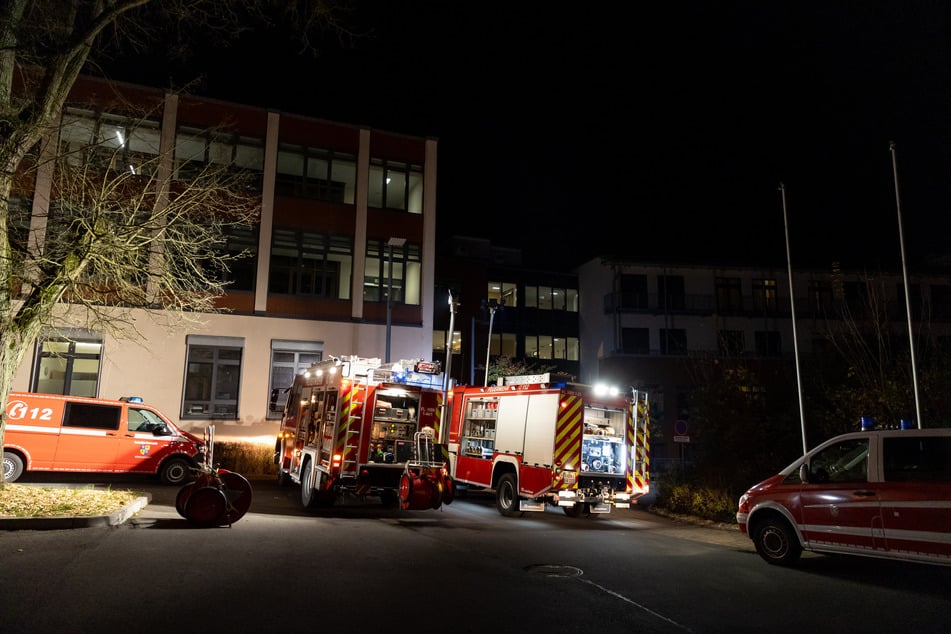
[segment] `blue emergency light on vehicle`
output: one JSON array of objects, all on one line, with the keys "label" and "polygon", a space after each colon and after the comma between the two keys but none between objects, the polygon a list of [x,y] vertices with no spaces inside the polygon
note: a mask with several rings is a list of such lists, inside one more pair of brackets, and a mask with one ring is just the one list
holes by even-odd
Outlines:
[{"label": "blue emergency light on vehicle", "polygon": [[144,398],[137,396],[131,396],[129,397],[122,397],[118,400],[133,403],[137,403],[141,404],[144,403]]}]

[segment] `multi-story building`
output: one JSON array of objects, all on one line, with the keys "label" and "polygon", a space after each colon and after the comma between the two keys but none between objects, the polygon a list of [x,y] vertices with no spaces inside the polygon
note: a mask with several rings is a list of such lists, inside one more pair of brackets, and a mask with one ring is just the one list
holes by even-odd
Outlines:
[{"label": "multi-story building", "polygon": [[[907,345],[908,325],[903,275],[891,273],[866,274],[858,271],[794,269],[791,294],[789,269],[748,266],[694,265],[598,257],[577,268],[580,301],[581,381],[601,380],[627,384],[649,391],[655,432],[652,438],[652,462],[660,468],[683,459],[690,451],[690,428],[687,414],[691,392],[698,380],[690,372],[692,359],[716,357],[739,357],[761,364],[794,364],[796,355],[833,354],[826,332],[853,316],[857,320],[866,319],[870,298],[880,303],[892,334]],[[941,346],[951,341],[951,279],[942,272],[911,275],[908,285],[911,320],[917,337],[932,338]]]},{"label": "multi-story building", "polygon": [[[576,274],[544,270],[523,264],[521,250],[493,246],[489,240],[469,237],[453,236],[438,246],[437,255],[436,294],[433,339],[433,357],[444,361],[451,316],[453,320],[453,354],[449,365],[450,373],[458,384],[480,385],[486,382],[486,367],[505,357],[529,369],[541,369],[577,378],[580,369],[579,308],[579,291]],[[451,291],[455,314],[449,313],[449,295]]]},{"label": "multi-story building", "polygon": [[[133,168],[138,158],[158,158],[171,173],[184,175],[195,162],[221,162],[258,175],[261,196],[260,222],[256,230],[229,235],[229,250],[251,250],[254,256],[231,270],[231,283],[219,304],[228,312],[204,314],[173,329],[152,321],[144,311],[134,319],[139,341],[116,340],[111,333],[86,330],[85,324],[63,320],[36,342],[35,353],[16,373],[14,389],[110,397],[140,395],[188,428],[199,430],[213,422],[219,435],[273,436],[283,407],[282,389],[291,383],[293,375],[327,355],[427,359],[431,352],[434,301],[437,141],[204,98],[183,96],[141,86],[81,77],[72,91],[54,139],[57,148],[91,164],[116,155]],[[50,212],[51,178],[42,166],[26,188],[18,191],[10,206],[32,239],[42,239],[42,224]]]}]

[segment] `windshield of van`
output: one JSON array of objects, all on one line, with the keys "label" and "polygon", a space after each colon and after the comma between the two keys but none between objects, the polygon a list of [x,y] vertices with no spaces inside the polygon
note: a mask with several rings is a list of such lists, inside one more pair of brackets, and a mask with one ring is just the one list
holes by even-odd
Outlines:
[{"label": "windshield of van", "polygon": [[128,412],[128,427],[129,431],[157,433],[161,435],[169,433],[165,421],[151,410],[129,407]]}]

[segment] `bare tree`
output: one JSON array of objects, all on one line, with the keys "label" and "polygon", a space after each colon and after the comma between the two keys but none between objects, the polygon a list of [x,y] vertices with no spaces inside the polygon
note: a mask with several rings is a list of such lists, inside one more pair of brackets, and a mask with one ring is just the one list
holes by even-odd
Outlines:
[{"label": "bare tree", "polygon": [[[135,166],[70,160],[56,141],[64,105],[81,72],[97,68],[102,57],[125,51],[144,51],[158,43],[167,51],[184,53],[198,30],[210,38],[234,37],[258,19],[282,20],[296,25],[302,51],[310,48],[311,34],[324,29],[346,36],[346,30],[336,18],[346,8],[329,0],[250,0],[240,3],[222,0],[8,0],[0,4],[0,341],[0,445],[5,431],[7,399],[14,375],[43,329],[64,318],[127,334],[135,330],[128,315],[131,309],[148,309],[164,317],[183,317],[216,310],[216,300],[224,290],[223,274],[234,256],[221,248],[227,229],[252,223],[258,204],[244,174],[228,165],[207,165],[183,180],[168,169],[170,157],[159,154]],[[11,202],[33,194],[30,185],[43,173],[52,182],[46,205],[11,206]]]}]

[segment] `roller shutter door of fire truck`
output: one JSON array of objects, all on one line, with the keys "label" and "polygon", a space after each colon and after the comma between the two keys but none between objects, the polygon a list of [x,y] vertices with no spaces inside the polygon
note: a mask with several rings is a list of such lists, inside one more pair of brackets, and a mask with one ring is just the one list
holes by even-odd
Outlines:
[{"label": "roller shutter door of fire truck", "polygon": [[560,394],[539,394],[530,396],[527,417],[525,440],[525,450],[523,456],[523,464],[535,466],[551,467],[553,461],[556,421],[558,415]]},{"label": "roller shutter door of fire truck", "polygon": [[515,454],[523,454],[524,445],[526,415],[528,408],[528,395],[506,395],[499,398],[498,413],[496,423],[495,450],[500,453]]}]

